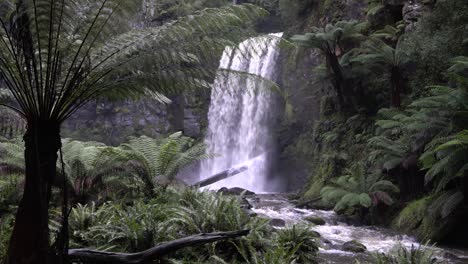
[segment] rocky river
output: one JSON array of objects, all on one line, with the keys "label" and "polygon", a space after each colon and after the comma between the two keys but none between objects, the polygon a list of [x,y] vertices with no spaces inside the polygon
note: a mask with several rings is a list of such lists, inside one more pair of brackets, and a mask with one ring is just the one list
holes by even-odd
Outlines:
[{"label": "rocky river", "polygon": [[[335,264],[351,264],[358,260],[362,261],[369,260],[369,252],[388,252],[397,245],[400,244],[408,248],[415,247],[426,246],[418,243],[414,237],[404,234],[399,233],[387,228],[372,226],[355,226],[346,223],[345,219],[339,216],[333,211],[302,209],[296,208],[289,200],[287,194],[260,194],[246,198],[253,207],[252,210],[258,215],[272,219],[273,225],[277,228],[300,223],[310,224],[310,219],[316,219],[317,224],[310,228],[321,234],[320,252],[319,250],[320,263]],[[452,263],[457,264],[468,263],[468,250],[430,246],[434,251],[437,258],[446,263]],[[366,247],[365,252],[359,253],[351,252],[345,249],[344,244],[354,240]],[[320,219],[324,220],[322,223]]]}]

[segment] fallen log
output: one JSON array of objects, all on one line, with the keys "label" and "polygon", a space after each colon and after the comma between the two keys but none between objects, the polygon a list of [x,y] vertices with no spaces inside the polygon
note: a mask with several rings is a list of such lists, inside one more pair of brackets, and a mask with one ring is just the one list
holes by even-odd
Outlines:
[{"label": "fallen log", "polygon": [[208,178],[198,182],[192,185],[193,186],[204,187],[212,184],[230,177],[234,176],[243,172],[247,170],[249,166],[242,166],[234,168],[233,168],[223,171]]},{"label": "fallen log", "polygon": [[69,259],[74,260],[79,260],[88,263],[98,264],[102,263],[123,264],[135,264],[152,263],[152,261],[160,258],[179,249],[192,246],[198,245],[245,236],[249,234],[250,230],[242,230],[238,231],[209,233],[204,233],[179,239],[164,243],[161,244],[142,252],[134,253],[118,253],[97,251],[88,249],[71,249],[68,251]]}]

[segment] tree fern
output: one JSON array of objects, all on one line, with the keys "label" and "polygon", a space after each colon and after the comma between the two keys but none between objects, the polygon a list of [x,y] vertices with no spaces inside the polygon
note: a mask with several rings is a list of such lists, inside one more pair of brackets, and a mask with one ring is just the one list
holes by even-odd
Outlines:
[{"label": "tree fern", "polygon": [[[205,87],[217,67],[217,58],[227,44],[234,44],[246,36],[242,31],[265,11],[252,5],[233,5],[217,9],[205,9],[194,14],[157,27],[130,30],[127,18],[140,6],[141,1],[109,0],[98,1],[76,0],[1,0],[2,11],[0,15],[0,74],[3,82],[15,99],[15,103],[6,105],[26,119],[27,125],[25,140],[26,181],[38,183],[25,185],[24,198],[17,215],[10,245],[9,262],[21,262],[24,257],[30,262],[49,263],[48,211],[50,195],[49,190],[56,177],[55,165],[61,144],[60,125],[83,105],[100,96],[119,98],[124,97],[150,96],[164,102],[168,101],[166,95],[186,89]],[[36,217],[35,226],[27,239],[19,234],[28,227],[30,217]]]},{"label": "tree fern", "polygon": [[112,163],[117,164],[121,164],[122,167],[126,167],[126,171],[143,182],[145,191],[148,195],[152,195],[156,180],[163,183],[173,181],[175,177],[181,170],[197,161],[210,157],[211,155],[205,153],[205,146],[202,144],[196,144],[193,139],[183,136],[178,132],[166,138],[153,139],[145,136],[131,139],[129,143],[121,145],[119,148],[108,148],[103,151],[104,157],[108,155]]},{"label": "tree fern", "polygon": [[326,202],[334,205],[334,210],[338,212],[349,212],[354,213],[354,210],[362,208],[369,208],[378,204],[381,203],[388,205],[393,204],[392,196],[398,193],[399,189],[394,184],[389,181],[381,179],[380,174],[368,174],[363,164],[355,164],[352,169],[348,170],[348,175],[345,175],[338,178],[330,185],[324,187],[321,191],[322,199]]},{"label": "tree fern", "polygon": [[0,165],[0,175],[10,174],[13,173],[23,174],[25,170],[24,157],[23,150],[24,152],[24,146],[23,142],[19,139],[9,140],[11,141],[0,142],[0,158],[1,156]]},{"label": "tree fern", "polygon": [[367,14],[371,16],[371,15],[375,15],[379,12],[385,8],[385,2],[382,0],[368,0],[367,3],[368,7],[367,8]]},{"label": "tree fern", "polygon": [[390,167],[400,166],[402,161],[411,155],[416,155],[420,163],[420,167],[425,173],[425,184],[432,191],[434,198],[429,201],[425,222],[439,225],[441,220],[457,212],[465,200],[465,194],[462,189],[463,179],[467,174],[468,166],[468,134],[467,130],[468,116],[468,107],[466,103],[468,99],[468,94],[464,86],[467,77],[463,75],[463,58],[455,58],[453,67],[449,69],[449,73],[454,74],[453,83],[459,87],[439,86],[431,86],[430,95],[413,101],[404,111],[392,112],[385,110],[387,115],[377,122],[379,136],[368,141],[374,150],[373,155],[387,164],[395,156],[395,163]]},{"label": "tree fern", "polygon": [[[345,93],[348,90],[342,87],[346,85],[345,78],[345,74],[342,66],[346,61],[347,56],[344,56],[346,53],[345,47],[349,47],[362,40],[364,36],[363,36],[362,32],[366,26],[366,23],[359,23],[356,21],[353,20],[349,21],[339,21],[334,24],[327,24],[324,28],[313,27],[312,32],[301,35],[296,35],[291,38],[292,41],[304,47],[319,49],[326,58],[326,67],[327,75],[331,80],[341,107],[343,107],[345,103]],[[343,55],[344,60],[340,61],[340,59]]]},{"label": "tree fern", "polygon": [[364,65],[360,67],[370,67],[373,71],[378,70],[390,73],[390,78],[392,102],[392,106],[397,108],[401,106],[401,101],[400,96],[403,91],[403,75],[402,75],[404,66],[409,62],[409,57],[400,47],[399,42],[394,46],[389,45],[383,41],[377,38],[371,38],[364,43],[360,49],[362,54],[353,58],[353,62],[358,62]]}]

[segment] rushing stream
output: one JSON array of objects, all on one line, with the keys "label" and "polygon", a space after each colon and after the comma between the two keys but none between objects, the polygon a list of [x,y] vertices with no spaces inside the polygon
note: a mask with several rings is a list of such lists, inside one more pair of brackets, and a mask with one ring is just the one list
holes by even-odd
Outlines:
[{"label": "rushing stream", "polygon": [[[285,221],[287,225],[302,223],[308,223],[304,219],[309,216],[316,216],[325,220],[326,224],[314,226],[313,229],[321,234],[321,244],[319,257],[323,260],[319,263],[340,264],[353,264],[355,260],[368,260],[368,254],[361,253],[359,254],[343,251],[341,248],[344,243],[352,240],[356,240],[365,245],[370,252],[380,251],[381,252],[388,252],[399,243],[408,248],[421,246],[414,238],[407,235],[397,233],[389,229],[372,226],[354,226],[346,224],[342,218],[337,215],[332,211],[312,210],[295,208],[288,200],[284,194],[262,194],[253,199],[248,200],[254,206],[253,211],[259,215],[274,219],[280,219]],[[463,263],[468,263],[468,251],[433,247],[436,255],[448,263],[460,264]]]}]

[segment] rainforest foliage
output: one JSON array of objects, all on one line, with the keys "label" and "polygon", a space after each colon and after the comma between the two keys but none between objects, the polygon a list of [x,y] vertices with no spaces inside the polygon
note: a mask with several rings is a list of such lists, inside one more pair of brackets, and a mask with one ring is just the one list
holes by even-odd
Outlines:
[{"label": "rainforest foliage", "polygon": [[467,28],[468,6],[465,1],[438,1],[433,6],[433,10],[422,17],[414,29],[408,30],[403,21],[375,26],[374,15],[390,7],[371,0],[368,12],[369,22],[341,21],[313,29],[309,34],[294,36],[292,40],[312,49],[318,49],[326,58],[324,63],[313,70],[332,89],[322,107],[321,120],[314,126],[315,151],[323,154],[316,156],[314,173],[304,194],[304,198],[322,197],[322,205],[331,206],[337,212],[360,217],[364,221],[386,223],[393,217],[393,227],[418,235],[421,240],[444,241],[463,241],[456,233],[466,220],[468,160],[467,156],[468,54]]},{"label": "rainforest foliage", "polygon": [[[155,139],[145,137],[135,138],[117,147],[112,147],[96,142],[83,142],[67,139],[63,139],[63,163],[57,162],[57,171],[65,173],[72,208],[69,217],[69,232],[70,246],[74,248],[94,248],[99,250],[123,252],[138,252],[150,248],[159,243],[195,234],[250,229],[250,234],[242,239],[230,242],[220,242],[214,245],[196,247],[180,251],[166,258],[173,262],[209,263],[289,263],[296,259],[302,263],[311,263],[315,261],[318,249],[317,234],[305,225],[295,225],[276,231],[268,224],[270,220],[259,217],[251,217],[241,206],[243,197],[227,196],[197,189],[175,181],[174,176],[181,170],[206,156],[203,145],[197,144],[191,139],[176,133],[168,137]],[[2,256],[6,255],[6,250],[13,223],[13,215],[21,198],[22,186],[24,182],[24,145],[20,139],[0,142],[2,180],[0,184],[2,222],[0,226],[1,236],[0,248]],[[61,203],[61,192],[54,192],[51,201],[49,228],[51,242],[56,241],[60,233],[62,222],[60,207]]]},{"label": "rainforest foliage", "polygon": [[[468,3],[464,0],[422,1],[429,6],[414,25],[386,1],[366,1],[365,16],[344,19],[339,9],[344,1],[308,1],[236,1],[253,3],[239,5],[227,0],[156,1],[0,0],[0,105],[5,106],[0,109],[0,263],[24,264],[32,258],[32,263],[67,263],[67,248],[91,248],[104,251],[133,253],[143,251],[161,243],[201,233],[243,230],[250,230],[249,234],[241,238],[181,249],[158,260],[167,263],[314,263],[318,261],[319,235],[307,225],[298,224],[279,229],[270,226],[270,220],[254,215],[246,208],[244,195],[230,196],[191,187],[176,177],[196,167],[198,162],[219,153],[208,153],[204,144],[179,132],[153,138],[148,136],[132,137],[118,146],[61,137],[60,126],[82,107],[96,100],[110,101],[147,98],[167,105],[175,95],[190,96],[190,92],[208,89],[218,69],[220,56],[226,46],[233,46],[255,34],[254,25],[268,14],[279,17],[289,30],[282,41],[288,49],[295,45],[296,54],[312,54],[318,62],[313,68],[304,70],[309,74],[307,86],[320,91],[320,117],[309,125],[307,132],[299,135],[298,151],[309,163],[309,183],[299,194],[306,205],[335,210],[339,214],[356,219],[361,223],[383,224],[416,236],[422,241],[436,241],[466,244],[468,212]],[[372,263],[437,263],[432,251],[422,247],[408,249],[400,245],[388,254],[374,253]],[[324,15],[312,26],[297,21],[314,9],[311,13]]]}]

